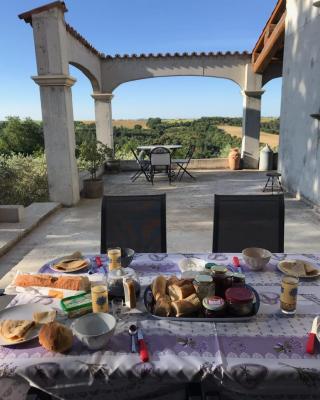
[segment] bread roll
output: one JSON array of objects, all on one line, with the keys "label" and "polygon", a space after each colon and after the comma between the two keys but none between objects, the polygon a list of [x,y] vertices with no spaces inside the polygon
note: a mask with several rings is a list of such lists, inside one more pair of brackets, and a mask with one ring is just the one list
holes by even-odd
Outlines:
[{"label": "bread roll", "polygon": [[171,313],[171,301],[169,296],[168,295],[162,296],[164,297],[159,298],[154,307],[154,314],[158,316],[165,317],[169,317]]},{"label": "bread roll", "polygon": [[172,305],[173,310],[175,311],[176,317],[180,317],[188,315],[198,311],[201,305],[200,301],[196,294],[195,293],[182,300],[175,301],[171,303]]},{"label": "bread roll", "polygon": [[42,326],[39,333],[39,342],[46,350],[56,352],[62,353],[67,351],[72,347],[73,339],[73,335],[71,329],[57,322],[52,322]]},{"label": "bread roll", "polygon": [[189,282],[181,286],[179,286],[175,284],[168,286],[168,293],[172,301],[181,300],[189,296],[195,292],[194,286]]},{"label": "bread roll", "polygon": [[157,277],[156,277],[153,282],[152,285],[152,292],[155,300],[157,301],[160,297],[164,297],[166,293],[167,283],[167,281],[165,277],[161,275]]},{"label": "bread roll", "polygon": [[171,276],[168,280],[167,282],[167,286],[174,285],[180,286],[184,286],[184,285],[192,283],[193,279],[180,279],[175,276]]},{"label": "bread roll", "polygon": [[35,286],[36,287],[48,287],[56,289],[62,289],[80,291],[88,291],[90,287],[90,282],[87,276],[67,276],[69,275],[62,276],[58,276],[46,274],[19,274],[15,279],[14,283],[16,286],[25,287]]}]

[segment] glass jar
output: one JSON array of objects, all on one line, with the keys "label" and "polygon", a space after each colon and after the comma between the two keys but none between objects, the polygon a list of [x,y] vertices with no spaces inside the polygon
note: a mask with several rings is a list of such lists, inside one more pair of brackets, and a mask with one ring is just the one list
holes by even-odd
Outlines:
[{"label": "glass jar", "polygon": [[232,315],[239,316],[244,316],[248,315],[252,312],[254,295],[253,291],[247,287],[232,287],[227,290],[225,294],[226,301],[228,310]]},{"label": "glass jar", "polygon": [[[215,286],[215,295],[224,298],[225,288],[226,287],[227,269],[225,266],[212,266],[211,270],[213,274],[213,279]],[[230,278],[228,278],[228,281],[230,281]]]},{"label": "glass jar", "polygon": [[128,278],[132,279],[135,288],[136,298],[138,298],[140,293],[140,282],[138,277],[134,269],[128,267],[126,268],[122,268],[110,271],[109,272],[107,281],[109,290],[109,297],[111,300],[115,297],[118,297],[124,299],[124,291],[123,280]]},{"label": "glass jar", "polygon": [[117,247],[116,248],[112,248],[108,249],[107,253],[109,261],[109,271],[116,270],[121,268],[121,248]]},{"label": "glass jar", "polygon": [[202,303],[204,308],[205,314],[206,317],[211,318],[220,317],[224,315],[225,313],[225,303],[224,299],[218,296],[210,296],[212,297],[207,297],[203,299]]},{"label": "glass jar", "polygon": [[232,276],[233,279],[232,284],[233,287],[244,287],[245,285],[245,275],[241,273],[233,273]]},{"label": "glass jar", "polygon": [[195,277],[195,278],[193,282],[194,287],[197,295],[201,302],[205,297],[206,297],[215,295],[215,287],[213,282],[213,278],[209,275],[205,274],[200,274]]}]

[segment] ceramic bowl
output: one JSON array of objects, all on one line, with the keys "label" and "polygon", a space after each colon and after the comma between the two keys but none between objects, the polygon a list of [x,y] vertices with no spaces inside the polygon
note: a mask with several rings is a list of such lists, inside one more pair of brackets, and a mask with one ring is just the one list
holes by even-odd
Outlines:
[{"label": "ceramic bowl", "polygon": [[72,330],[74,334],[79,340],[79,341],[92,350],[97,350],[105,347],[108,342],[113,335],[116,324],[116,320],[111,314],[103,313],[91,313],[80,317],[73,322],[71,326]]},{"label": "ceramic bowl", "polygon": [[133,249],[127,248],[121,248],[121,266],[124,268],[128,267],[132,261],[134,256],[135,252]]},{"label": "ceramic bowl", "polygon": [[246,265],[251,269],[257,271],[262,269],[267,265],[270,260],[271,256],[271,252],[265,249],[261,248],[251,247],[252,248],[247,248],[242,251],[242,255]]},{"label": "ceramic bowl", "polygon": [[182,273],[188,271],[199,271],[197,272],[205,271],[205,267],[206,261],[201,259],[195,258],[185,258],[180,261],[179,262],[179,267]]}]

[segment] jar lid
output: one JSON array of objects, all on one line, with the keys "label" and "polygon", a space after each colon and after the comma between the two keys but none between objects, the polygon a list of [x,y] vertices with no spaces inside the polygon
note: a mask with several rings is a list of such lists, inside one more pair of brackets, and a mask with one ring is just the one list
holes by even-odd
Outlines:
[{"label": "jar lid", "polygon": [[203,306],[207,309],[214,311],[218,311],[223,309],[225,305],[225,303],[224,299],[218,296],[213,296],[209,297],[205,297],[203,300]]},{"label": "jar lid", "polygon": [[235,303],[246,303],[252,301],[254,297],[252,290],[246,287],[233,287],[226,290],[225,295],[226,300]]},{"label": "jar lid", "polygon": [[198,284],[205,283],[210,283],[214,280],[213,279],[211,275],[203,274],[198,274],[195,278],[196,283],[200,283]]},{"label": "jar lid", "polygon": [[216,265],[211,268],[214,273],[218,275],[219,274],[225,274],[227,272],[228,268],[222,265]]},{"label": "jar lid", "polygon": [[213,267],[217,265],[218,264],[212,263],[206,263],[205,265],[205,269],[211,270],[212,268]]},{"label": "jar lid", "polygon": [[233,273],[233,277],[236,278],[245,280],[245,275],[242,273]]}]

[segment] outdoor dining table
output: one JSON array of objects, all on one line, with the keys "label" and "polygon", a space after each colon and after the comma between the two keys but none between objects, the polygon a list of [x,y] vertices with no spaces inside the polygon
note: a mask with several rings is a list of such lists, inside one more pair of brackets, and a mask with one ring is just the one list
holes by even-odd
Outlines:
[{"label": "outdoor dining table", "polygon": [[[299,282],[297,313],[292,318],[281,314],[279,303],[280,285],[282,274],[277,268],[278,262],[286,258],[305,259],[320,267],[320,254],[273,254],[270,262],[263,271],[253,272],[241,263],[248,284],[252,285],[259,294],[261,305],[258,313],[251,321],[234,323],[191,322],[157,319],[148,314],[144,306],[142,296],[145,288],[158,275],[180,275],[179,260],[190,257],[195,257],[221,265],[232,265],[232,257],[236,254],[136,254],[130,267],[134,268],[140,280],[142,291],[137,308],[122,316],[122,320],[118,321],[114,335],[104,350],[90,351],[75,339],[72,349],[67,354],[50,353],[40,346],[37,340],[24,344],[0,348],[0,374],[2,381],[0,388],[0,398],[17,400],[23,386],[22,377],[35,386],[62,399],[125,399],[160,398],[183,399],[185,384],[189,382],[201,382],[205,392],[209,393],[218,390],[237,393],[235,399],[265,399],[268,394],[276,394],[282,399],[295,399],[294,395],[303,395],[303,399],[320,398],[320,351],[318,347],[314,355],[307,354],[305,348],[313,318],[320,313],[320,292],[318,279],[303,280]],[[149,362],[142,363],[138,354],[131,353],[128,326],[133,323],[142,327],[149,351]],[[37,302],[58,307],[58,299],[19,294],[13,300],[11,305]],[[47,264],[39,272],[52,272]]]}]

